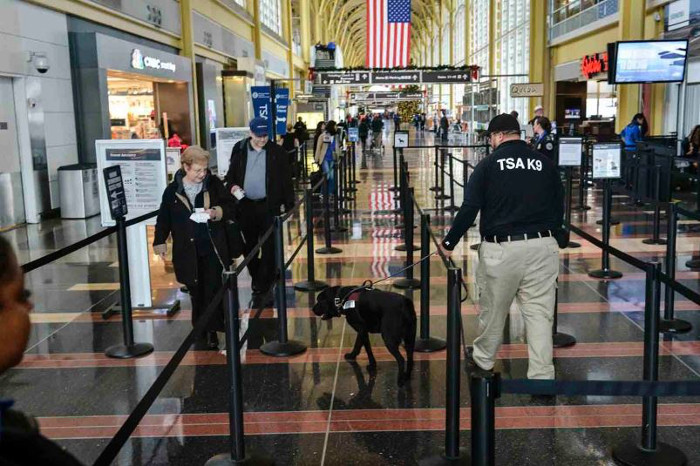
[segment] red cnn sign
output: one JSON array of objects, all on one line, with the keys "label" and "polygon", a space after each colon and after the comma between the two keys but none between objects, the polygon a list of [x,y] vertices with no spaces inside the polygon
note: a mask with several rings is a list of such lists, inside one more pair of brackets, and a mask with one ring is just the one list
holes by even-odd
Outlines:
[{"label": "red cnn sign", "polygon": [[581,61],[581,71],[584,78],[589,79],[594,76],[603,73],[608,72],[608,56],[607,52],[584,56]]}]

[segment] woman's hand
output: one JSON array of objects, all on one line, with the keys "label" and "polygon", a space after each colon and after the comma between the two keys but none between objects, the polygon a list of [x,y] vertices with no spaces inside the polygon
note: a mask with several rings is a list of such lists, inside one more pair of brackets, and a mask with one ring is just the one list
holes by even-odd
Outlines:
[{"label": "woman's hand", "polygon": [[165,260],[167,252],[167,245],[165,244],[162,244],[158,245],[154,245],[153,248],[154,253],[158,255],[161,259]]},{"label": "woman's hand", "polygon": [[240,186],[236,185],[232,185],[230,189],[230,192],[233,196],[234,192],[235,192],[241,189]]},{"label": "woman's hand", "polygon": [[214,219],[216,217],[216,213],[214,209],[205,209],[204,212],[208,214],[210,219]]}]

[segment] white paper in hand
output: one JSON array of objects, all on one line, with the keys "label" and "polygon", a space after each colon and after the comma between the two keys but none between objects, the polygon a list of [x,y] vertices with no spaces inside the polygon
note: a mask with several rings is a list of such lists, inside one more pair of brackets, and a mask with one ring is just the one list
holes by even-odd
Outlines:
[{"label": "white paper in hand", "polygon": [[200,211],[202,212],[195,211],[197,212],[192,213],[189,219],[197,223],[207,223],[209,219],[210,218],[208,213],[206,212]]}]

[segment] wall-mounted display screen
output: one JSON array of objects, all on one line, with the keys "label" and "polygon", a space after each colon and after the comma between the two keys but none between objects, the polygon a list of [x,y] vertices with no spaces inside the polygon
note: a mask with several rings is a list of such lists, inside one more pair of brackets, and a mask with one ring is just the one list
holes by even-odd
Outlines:
[{"label": "wall-mounted display screen", "polygon": [[684,79],[687,56],[688,40],[659,40],[657,41],[633,41],[617,42],[615,54],[615,62],[612,68],[614,75],[614,83],[619,84],[633,83],[680,82]]}]

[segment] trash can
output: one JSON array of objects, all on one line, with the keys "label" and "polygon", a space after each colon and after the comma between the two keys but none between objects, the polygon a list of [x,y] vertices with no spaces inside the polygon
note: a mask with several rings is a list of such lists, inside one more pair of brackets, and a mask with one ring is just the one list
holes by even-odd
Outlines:
[{"label": "trash can", "polygon": [[60,198],[61,218],[66,219],[78,219],[91,217],[100,213],[100,208],[98,186],[97,169],[95,164],[75,164],[59,167],[58,170],[58,177]]}]

